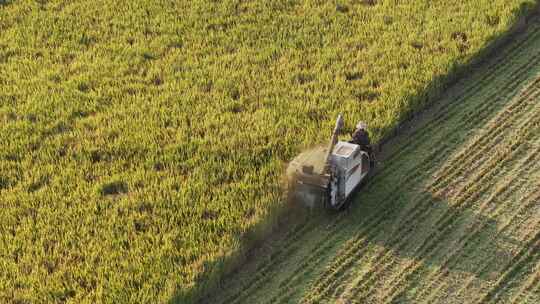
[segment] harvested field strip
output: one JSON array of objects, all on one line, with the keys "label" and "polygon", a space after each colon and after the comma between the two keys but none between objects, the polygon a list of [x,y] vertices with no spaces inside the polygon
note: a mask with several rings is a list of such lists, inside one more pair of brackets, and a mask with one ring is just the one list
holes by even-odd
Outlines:
[{"label": "harvested field strip", "polygon": [[[536,220],[533,224],[533,228],[537,223],[538,211],[534,211],[534,209],[539,207],[537,203],[539,194],[538,190],[528,193],[527,197],[521,199],[521,203],[517,211],[510,219],[505,222],[504,226],[499,229],[495,235],[491,236],[489,240],[483,242],[495,242],[499,236],[504,236],[504,230],[509,229],[508,227],[517,223],[512,223],[515,215],[521,218],[525,217]],[[494,266],[499,268],[503,266],[500,262],[495,260],[487,263],[484,261],[480,261],[480,263],[475,263],[475,268],[479,268],[477,273],[484,273],[489,270],[494,271],[489,268],[496,264]],[[456,292],[456,294],[467,293],[468,289],[476,278],[470,276]],[[486,247],[489,247],[489,243],[482,245],[485,247],[476,247],[475,250],[481,250]],[[523,220],[517,220],[518,226],[523,225]],[[526,229],[522,231],[528,231],[527,227],[521,227]],[[521,237],[526,239],[528,235]],[[508,263],[512,263],[511,259]]]},{"label": "harvested field strip", "polygon": [[505,292],[505,287],[510,280],[523,268],[527,268],[535,264],[538,260],[540,253],[540,231],[537,231],[536,233],[523,248],[521,252],[516,256],[515,261],[508,265],[504,273],[494,286],[493,286],[480,302],[483,303],[487,303],[496,302],[498,297]]},{"label": "harvested field strip", "polygon": [[[392,279],[392,287],[386,293],[382,299],[383,302],[391,301],[397,295],[404,290],[407,286],[405,281],[410,281],[410,278],[406,278],[405,275],[419,277],[430,278],[428,286],[419,294],[419,298],[425,298],[426,303],[431,303],[434,299],[432,298],[441,296],[440,290],[440,286],[434,286],[444,284],[441,280],[449,275],[449,269],[452,269],[463,255],[467,254],[467,246],[471,246],[470,241],[479,234],[480,231],[490,224],[489,220],[485,220],[481,222],[471,222],[465,229],[465,234],[458,240],[452,243],[450,247],[451,251],[444,253],[444,258],[432,273],[428,274],[424,273],[418,273],[422,270],[416,264],[414,269],[408,274],[401,272],[399,274],[401,281],[397,279]],[[515,188],[509,188],[508,191],[505,191],[498,200],[503,200],[508,198],[512,191],[519,190]],[[496,195],[492,195],[489,200],[485,201],[481,207],[492,204]],[[535,201],[532,200],[527,203],[529,207],[533,205]],[[531,168],[528,168],[519,173],[525,174]],[[498,210],[492,210],[496,212],[499,210],[503,210],[505,206],[501,206]],[[432,254],[426,254],[426,259],[429,259]],[[513,220],[519,213],[516,213],[512,217]],[[483,244],[474,244],[474,246],[480,246]],[[533,169],[540,169],[539,165]],[[501,232],[505,230],[505,227],[502,227]],[[428,294],[424,296],[423,292],[427,292]],[[490,242],[487,239],[484,243]]]},{"label": "harvested field strip", "polygon": [[[537,191],[529,195],[523,202],[523,207],[516,213],[512,219],[519,223],[520,221],[516,219],[519,217],[519,213],[527,212],[525,216],[535,220],[533,225],[537,225],[540,224],[537,219],[538,215],[530,210],[538,207],[538,201],[540,198],[540,192]],[[488,270],[492,271],[497,271],[504,274],[504,268],[510,267],[516,264],[519,256],[518,254],[507,261],[506,264],[499,261],[487,261],[489,262],[480,261],[484,263],[478,263],[478,273],[483,273]],[[507,222],[503,228],[495,235],[490,239],[491,242],[496,241],[497,236],[498,237],[504,236],[504,232],[508,230],[511,222]],[[473,280],[467,280],[461,288],[456,291],[456,293],[465,294],[473,282]],[[521,223],[515,227],[510,231],[510,235],[519,231],[527,231],[528,226]],[[526,235],[521,238],[525,245],[529,244],[531,236],[530,235]],[[510,280],[515,280],[518,276],[513,276]],[[522,271],[528,269],[526,266]]]},{"label": "harvested field strip", "polygon": [[[540,169],[540,23],[536,22],[526,34],[518,38],[515,43],[481,68],[478,73],[459,83],[441,103],[423,113],[418,127],[413,127],[392,141],[394,153],[385,158],[375,177],[364,186],[350,211],[334,215],[317,215],[303,224],[311,228],[292,233],[294,237],[284,238],[272,245],[280,259],[263,261],[265,274],[257,277],[254,285],[247,274],[237,273],[239,280],[225,286],[235,295],[226,299],[239,303],[328,303],[341,299],[353,303],[379,302],[384,303],[398,302],[404,299],[417,302],[444,302],[449,292],[456,295],[456,302],[482,301],[488,303],[504,298],[515,302],[533,297],[525,288],[538,288],[538,232],[540,223],[534,220],[539,198],[535,173]],[[504,261],[498,262],[495,255],[503,255]],[[471,293],[475,288],[483,291]],[[466,284],[456,286],[460,281]]]},{"label": "harvested field strip", "polygon": [[536,257],[535,260],[537,261],[535,266],[532,269],[532,274],[527,281],[523,286],[508,302],[513,303],[524,303],[529,299],[527,299],[529,294],[534,294],[540,292],[540,257]]},{"label": "harvested field strip", "polygon": [[[511,94],[516,87],[514,85],[523,79],[517,79],[515,83],[506,83],[499,93],[496,97],[493,93],[490,97],[494,99],[486,99],[486,102],[479,107],[472,107],[471,111],[469,114],[467,119],[458,118],[454,117],[456,123],[453,126],[454,130],[458,130],[461,128],[468,128],[482,122],[483,116],[487,112],[486,110],[491,106],[493,102],[504,100],[503,98],[498,96],[505,96],[504,93]],[[405,147],[405,152],[400,152],[406,154],[407,148],[412,149],[412,147],[418,148],[415,144],[424,142],[424,139],[430,137],[434,141],[433,145],[438,145],[443,144],[449,141],[453,141],[462,136],[459,132],[448,134],[437,134],[440,132],[425,132],[421,139],[416,139]],[[538,56],[533,57],[530,61],[525,61],[525,64],[519,69],[512,72],[511,76],[515,77],[516,76],[527,77],[521,73],[521,72],[529,68],[538,62],[540,55],[539,53]],[[373,182],[376,182],[380,178],[385,178],[386,176],[384,171],[380,176],[376,176]],[[391,164],[389,165],[385,165],[385,168],[397,169]],[[450,139],[444,135],[453,136]],[[438,140],[434,140],[433,137],[437,138]],[[389,170],[387,174],[391,174]],[[437,178],[434,182],[438,182]],[[445,176],[442,174],[441,178]]]},{"label": "harvested field strip", "polygon": [[[455,166],[456,163],[461,163],[469,161],[471,159],[478,159],[478,156],[484,154],[492,148],[492,145],[502,139],[509,131],[509,127],[514,123],[522,118],[535,105],[530,101],[535,101],[540,93],[538,85],[534,90],[528,91],[520,98],[516,99],[516,102],[512,104],[498,115],[488,126],[489,130],[486,134],[479,135],[475,140],[454,159],[450,161],[448,165],[442,169],[438,176],[432,183],[432,188],[440,187],[441,182],[444,186],[444,181],[450,180],[460,173],[461,167]],[[468,169],[473,170],[481,163],[477,160],[474,167]]]},{"label": "harvested field strip", "polygon": [[[452,229],[453,225],[448,222],[443,222],[443,224],[440,224],[439,228],[435,230],[440,232],[440,235],[444,235],[450,231],[447,230]],[[474,189],[476,190],[472,192],[475,193],[480,193],[484,191],[482,190]],[[525,161],[522,165],[522,167],[528,166],[529,163]],[[453,219],[453,217],[448,216],[444,216],[440,218],[448,218]],[[429,257],[428,253],[424,253],[420,255]],[[533,151],[533,155],[537,156],[538,151]],[[524,172],[517,172],[521,174],[519,175],[526,173]],[[431,240],[434,238],[429,237],[427,239]],[[482,183],[476,182],[473,183],[476,184],[480,184]],[[525,171],[529,171],[527,167]],[[482,174],[482,176],[486,176],[484,175]],[[440,229],[444,227],[444,229]],[[398,285],[394,285],[392,286],[396,286]],[[467,196],[466,199],[468,199]]]},{"label": "harvested field strip", "polygon": [[[225,299],[224,303],[236,303],[243,298],[240,296],[247,293],[248,295],[250,291],[257,290],[270,276],[271,272],[279,271],[279,268],[275,269],[280,263],[282,261],[301,247],[297,244],[293,246],[298,240],[298,238],[292,237],[291,239],[287,239],[280,242],[285,250],[280,250],[271,256],[275,257],[257,268],[262,275],[258,276],[255,280],[251,281],[238,292]],[[338,215],[330,221],[323,232],[325,237],[323,237],[323,234],[319,234],[322,239],[312,247],[319,248],[333,235],[332,233],[337,226],[340,220],[345,215]],[[307,227],[316,227],[316,220],[313,219],[307,223]],[[306,234],[313,233],[313,231],[319,231],[319,229],[310,230],[310,229],[303,232]],[[318,255],[316,250],[310,259],[315,260],[317,255]],[[300,234],[294,234],[298,237],[303,236]]]},{"label": "harvested field strip", "polygon": [[[456,266],[460,258],[466,255],[479,246],[486,246],[491,240],[483,241],[483,244],[477,244],[471,240],[477,237],[479,231],[484,227],[489,224],[489,220],[485,220],[480,222],[471,222],[466,228],[466,233],[457,242],[452,245],[453,250],[445,254],[445,260],[441,264],[433,270],[426,272],[417,273],[417,277],[432,277],[431,281],[426,288],[419,293],[419,298],[423,298],[430,293],[437,295],[435,291],[439,289],[438,285],[442,284],[442,279],[451,274],[448,270]],[[491,194],[488,200],[484,201],[478,213],[495,213],[505,210],[505,205],[498,204],[509,198],[511,194],[520,190],[526,186],[514,179],[505,181],[502,185],[498,186],[496,191]],[[529,207],[534,205],[534,200],[528,200],[524,205],[520,206],[517,212],[512,215],[512,220]],[[531,160],[536,161],[538,158],[538,151],[523,161],[521,167]],[[538,166],[534,167],[529,167],[521,173],[526,174],[531,172],[533,168],[538,170]],[[501,233],[507,226],[503,226],[498,233]],[[426,298],[426,302],[430,302],[430,298]],[[463,284],[465,289],[467,284]],[[511,221],[505,223],[508,225]],[[413,286],[406,286],[409,288]]]},{"label": "harvested field strip", "polygon": [[[376,279],[375,274],[382,272],[388,272],[388,268],[392,267],[398,262],[394,258],[391,251],[387,251],[384,256],[375,258],[380,262],[377,265],[385,268],[374,267],[373,271],[370,272],[371,277],[361,286],[353,287],[354,292],[351,297],[356,299],[360,302],[367,300],[371,295],[374,286],[373,284]],[[441,225],[434,228],[441,232],[436,235],[432,235],[424,239],[429,242],[422,244],[414,255],[422,256],[428,258],[430,257],[431,252],[435,250],[437,245],[446,235],[449,229],[452,229],[452,225]],[[408,276],[414,275],[415,271],[422,262],[421,261],[411,262],[411,263],[394,277],[390,279],[390,286],[397,288],[400,286],[399,281],[406,280]],[[396,236],[395,241],[399,241],[398,246],[406,246],[408,242],[407,236]],[[459,211],[452,211],[452,214],[445,214],[440,217],[455,219]],[[387,297],[391,299],[395,292],[391,287],[387,292]],[[359,291],[363,291],[360,297],[359,295]],[[418,220],[422,220],[421,216]]]}]

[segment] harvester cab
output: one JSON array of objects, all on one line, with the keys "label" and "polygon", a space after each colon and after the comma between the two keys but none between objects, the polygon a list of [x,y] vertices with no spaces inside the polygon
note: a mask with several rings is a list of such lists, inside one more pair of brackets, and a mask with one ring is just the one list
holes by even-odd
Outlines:
[{"label": "harvester cab", "polygon": [[343,117],[339,114],[328,147],[317,147],[304,152],[293,159],[287,169],[288,193],[289,199],[296,203],[301,203],[311,208],[321,207],[338,210],[343,208],[357,188],[370,174],[371,168],[370,164],[372,156],[359,145],[344,141],[338,141],[338,135],[343,126]]}]

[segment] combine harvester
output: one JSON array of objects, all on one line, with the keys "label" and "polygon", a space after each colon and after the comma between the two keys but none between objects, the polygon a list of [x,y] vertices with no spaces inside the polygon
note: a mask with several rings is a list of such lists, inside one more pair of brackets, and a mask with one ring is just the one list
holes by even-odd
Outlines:
[{"label": "combine harvester", "polygon": [[343,126],[343,119],[341,113],[337,119],[328,147],[318,147],[302,153],[292,160],[287,169],[288,195],[289,201],[302,203],[310,208],[322,207],[337,210],[343,209],[356,189],[371,175],[374,163],[372,154],[364,147],[347,141],[338,141],[338,135]]}]

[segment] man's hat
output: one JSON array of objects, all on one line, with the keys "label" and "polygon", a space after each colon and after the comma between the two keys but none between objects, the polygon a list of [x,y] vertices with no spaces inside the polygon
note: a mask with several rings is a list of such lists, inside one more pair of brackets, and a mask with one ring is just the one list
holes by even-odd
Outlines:
[{"label": "man's hat", "polygon": [[365,129],[363,130],[367,129],[367,124],[365,122],[361,121],[357,123],[356,128],[357,129]]}]

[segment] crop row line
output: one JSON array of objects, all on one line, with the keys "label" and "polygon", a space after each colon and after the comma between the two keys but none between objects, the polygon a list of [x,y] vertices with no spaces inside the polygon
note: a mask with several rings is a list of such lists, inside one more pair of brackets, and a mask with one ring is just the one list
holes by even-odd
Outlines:
[{"label": "crop row line", "polygon": [[540,231],[536,231],[535,235],[531,238],[518,254],[515,259],[516,261],[508,264],[502,276],[490,290],[480,299],[479,303],[484,303],[495,302],[501,295],[506,285],[514,276],[520,269],[526,267],[528,264],[536,262],[540,253]]},{"label": "crop row line", "polygon": [[[258,266],[255,271],[257,273],[255,278],[251,278],[240,290],[230,296],[225,298],[223,303],[236,303],[241,299],[243,294],[248,294],[253,290],[262,285],[273,267],[277,266],[282,262],[296,250],[300,248],[296,241],[303,235],[312,231],[314,227],[317,227],[316,223],[317,221],[312,218],[304,220],[293,229],[290,230],[282,240],[278,241],[276,245],[272,249],[271,256]],[[344,214],[339,214],[330,225],[334,225]]]},{"label": "crop row line", "polygon": [[[312,247],[316,248],[312,253],[308,259],[312,261],[315,260],[318,255],[326,249],[331,248],[327,245],[325,245],[328,239],[334,238],[337,234],[335,233],[338,228],[338,225],[345,215],[345,213],[340,213],[325,227],[323,231],[326,234]],[[277,263],[271,263],[266,266],[267,270],[264,275],[261,276],[259,281],[249,287],[245,292],[252,290],[263,284],[265,281],[269,279],[268,274],[280,269],[276,269]],[[293,273],[293,275],[302,272],[298,269],[302,269],[305,273],[309,267],[306,267],[306,260],[304,260]],[[281,251],[278,261],[281,262],[287,257],[291,257],[292,253],[291,251]],[[242,300],[238,296],[235,301]],[[281,281],[280,285],[284,285],[286,283]],[[302,234],[297,234],[299,238]],[[293,248],[299,248],[297,245]],[[294,243],[294,239],[290,241]],[[226,302],[229,303],[235,303],[233,302]],[[287,244],[286,247],[290,247]]]},{"label": "crop row line", "polygon": [[[472,148],[473,152],[468,154],[473,155],[462,162],[453,162],[456,169],[452,173],[454,174],[446,173],[449,177],[445,179],[441,179],[435,186],[428,186],[429,190],[438,196],[449,197],[450,193],[444,193],[447,189],[447,185],[453,180],[458,180],[458,184],[454,183],[450,191],[459,193],[461,191],[461,187],[455,187],[465,181],[467,181],[468,176],[475,172],[481,174],[486,171],[480,169],[488,165],[496,165],[493,163],[484,163],[484,156],[494,153],[499,154],[508,153],[508,147],[505,151],[504,147],[496,149],[498,143],[503,142],[505,138],[507,138],[510,129],[508,127],[507,132],[502,130],[499,132],[489,132],[484,137],[491,137],[494,139],[489,141],[490,145],[486,145],[484,149],[476,149],[482,152],[476,154],[474,148]],[[523,120],[519,126],[517,126],[518,134],[525,132],[532,127],[538,122],[538,116],[530,115],[531,111],[525,113],[529,115],[527,119]],[[513,145],[508,145],[511,150]],[[460,165],[455,165],[457,163]]]},{"label": "crop row line", "polygon": [[[390,297],[394,298],[394,296],[400,294],[404,289],[404,285],[397,282],[402,282],[405,276],[409,277],[415,274],[414,272],[410,274],[404,271],[403,271],[394,276],[391,284],[388,284],[388,280],[385,281],[385,285],[390,287],[387,291],[386,298]],[[362,294],[362,300],[360,301],[365,301],[368,297],[372,295],[374,291],[373,287],[367,289],[366,293]],[[385,268],[389,268],[398,262],[393,259],[390,264]],[[405,270],[412,267],[415,262],[413,261],[408,265],[406,265]],[[426,256],[417,254],[412,255],[422,257],[422,260],[424,260]],[[427,250],[425,254],[429,254],[434,251]],[[417,271],[421,268],[417,267],[413,270]],[[416,262],[418,267],[420,262]],[[409,278],[407,281],[411,281]]]},{"label": "crop row line", "polygon": [[[475,121],[482,119],[491,112],[486,109],[495,101],[504,101],[507,95],[500,92],[503,91],[514,91],[521,81],[525,80],[525,76],[520,69],[510,78],[511,81],[504,85],[501,90],[491,94],[485,99],[490,102],[483,102],[484,106],[476,107],[478,111],[469,113],[468,118],[473,117],[477,117]],[[468,151],[472,149],[477,152],[483,152],[483,150],[474,149],[478,145],[484,142],[488,142],[492,138],[488,136],[485,136],[495,132],[500,131],[500,127],[478,138],[465,148],[445,166],[442,167],[443,174],[434,180],[434,184],[438,183],[445,175],[452,172],[443,172],[450,168],[455,171],[456,168],[452,165],[455,162],[463,162],[468,157],[477,157]],[[509,107],[516,106],[520,106],[524,104],[528,106],[528,98],[529,94],[536,94],[536,91],[531,91],[518,98],[514,98],[518,101],[511,103]],[[497,116],[487,125],[497,124]],[[538,63],[538,59],[531,62],[526,68]],[[478,118],[479,115],[484,115],[480,118]],[[511,120],[514,121],[515,117]]]},{"label": "crop row line", "polygon": [[[536,190],[536,192],[530,192],[524,200],[523,205],[518,210],[517,214],[522,214],[527,212],[531,208],[537,206],[538,199],[540,199],[540,191]],[[464,283],[461,288],[456,291],[457,294],[461,293],[466,292],[467,288],[471,285],[475,278],[471,278]],[[487,262],[478,266],[478,272],[481,273],[487,270],[491,263]],[[498,237],[498,236],[504,232],[511,223],[511,221],[507,221],[504,226],[497,234],[494,238]],[[514,263],[514,259],[506,264],[508,265],[500,266],[506,267]],[[498,265],[500,261],[494,261]]]},{"label": "crop row line", "polygon": [[[540,150],[540,149],[536,148],[537,149],[532,149],[532,153],[527,157],[525,159],[524,163],[527,164],[534,164],[536,163],[535,159],[538,154]],[[464,290],[468,284],[464,284],[463,286]],[[531,166],[531,168],[535,168],[535,166]],[[530,171],[532,171],[532,169],[530,169],[527,173]]]},{"label": "crop row line", "polygon": [[[469,194],[462,196],[457,203],[457,207],[445,211],[442,216],[440,216],[435,225],[437,227],[434,232],[432,232],[416,250],[414,256],[424,256],[437,246],[439,238],[440,240],[452,226],[452,222],[455,220],[455,216],[460,214],[463,205],[468,205],[464,202],[473,200],[480,196],[478,195],[492,186],[488,183],[479,183],[494,176],[496,174],[481,174],[478,179],[476,177],[472,184],[484,184],[480,187],[475,187],[475,191],[470,191]],[[494,157],[492,163],[498,162],[504,159],[513,156],[515,153],[503,154],[502,159],[500,156]],[[408,240],[406,236],[396,236],[396,242],[400,243],[399,247],[403,246],[406,242]],[[385,257],[383,257],[378,259],[380,266],[385,261]],[[369,278],[363,285],[368,286],[369,283],[375,279]],[[375,272],[379,272],[378,267]],[[497,170],[490,170],[493,172]],[[353,295],[356,296],[357,292]]]},{"label": "crop row line", "polygon": [[[404,282],[413,282],[412,276],[419,276],[425,279],[428,278],[430,282],[439,283],[435,281],[440,278],[434,278],[436,279],[429,278],[429,275],[418,273],[423,269],[420,262],[411,261],[405,267],[405,271],[400,272],[391,282],[393,283],[388,284],[388,280],[386,280],[386,285],[390,285],[390,289],[386,291],[386,293],[380,302],[391,302],[408,288]],[[470,236],[465,239],[461,239],[458,243],[452,245],[454,251],[446,255],[447,259],[433,272],[442,276],[446,276],[450,271],[445,267],[451,267],[449,258],[455,257],[456,253],[463,254],[462,249],[466,247],[468,242],[473,235],[479,233],[479,229],[482,229],[487,223],[482,223],[481,225],[471,228],[475,229],[471,232]],[[437,295],[436,288],[430,287],[423,287],[421,294],[416,297],[420,299],[427,299],[425,295],[422,295],[426,292]],[[428,256],[423,256],[422,260],[428,259],[433,256],[434,252],[433,250],[427,253]],[[442,273],[437,273],[440,269],[442,269]],[[429,298],[426,302],[430,302]],[[410,270],[410,272],[406,272]]]},{"label": "crop row line", "polygon": [[[445,262],[440,266],[441,270],[435,270],[436,276],[428,281],[431,281],[426,288],[417,297],[427,299],[427,302],[430,302],[429,298],[426,293],[431,293],[433,296],[437,294],[438,287],[433,287],[441,284],[442,278],[448,275],[449,269],[458,263],[460,257],[466,254],[465,248],[469,245],[469,242],[488,224],[485,222],[480,225],[472,223],[468,226],[464,234],[455,245],[450,247],[454,249],[448,255],[447,253]],[[481,207],[480,213],[490,212],[489,209],[496,213],[507,209],[504,204],[494,204],[495,200],[501,201],[509,197],[511,194],[520,189],[525,188],[524,184],[515,179],[509,179],[501,186],[496,189],[496,191],[492,193],[490,197]],[[539,153],[535,153],[525,159],[522,163],[522,167],[527,166],[530,162],[535,160]],[[526,206],[521,206],[517,212],[510,217],[513,219],[520,214],[522,210],[534,204],[534,200],[529,202],[532,203]],[[502,233],[507,227],[509,223],[508,221],[500,230],[498,234]],[[534,168],[529,166],[521,174],[526,174]],[[537,165],[534,169],[537,169]]]},{"label": "crop row line", "polygon": [[249,293],[262,285],[263,285],[268,276],[272,271],[273,268],[283,262],[291,254],[300,248],[296,241],[302,235],[312,230],[311,228],[315,226],[315,221],[311,219],[306,220],[306,225],[295,231],[290,233],[283,241],[278,243],[274,250],[271,254],[271,258],[267,260],[256,268],[256,277],[249,280],[245,286],[229,297],[225,298],[224,303],[237,303],[242,300],[242,296],[251,294]]},{"label": "crop row line", "polygon": [[[517,140],[517,142],[505,143],[501,145],[502,147],[487,155],[493,155],[488,161],[482,164],[477,171],[470,180],[465,179],[467,176],[461,177],[468,182],[460,186],[456,192],[460,194],[456,203],[459,208],[463,209],[467,205],[462,203],[471,198],[476,198],[482,194],[480,190],[486,187],[482,186],[478,182],[491,178],[496,174],[500,174],[500,171],[494,169],[509,161],[519,152],[526,150],[524,146],[524,141]],[[536,116],[532,116],[534,117],[530,120],[517,131],[519,138],[524,138],[528,135],[533,134],[534,128],[540,117]],[[441,218],[437,225],[448,221],[448,218]]]},{"label": "crop row line", "polygon": [[[461,168],[454,166],[454,163],[462,163],[471,159],[477,159],[476,164],[467,167],[469,171],[475,170],[478,166],[479,162],[478,155],[482,155],[491,149],[493,143],[498,141],[508,133],[513,122],[518,121],[523,115],[527,114],[528,105],[533,105],[528,101],[536,99],[540,94],[539,87],[535,87],[535,90],[531,90],[519,98],[517,98],[515,103],[509,105],[508,109],[503,110],[488,126],[496,126],[489,129],[485,134],[481,134],[450,162],[441,169],[441,173],[436,177],[432,184],[432,187],[437,187],[451,176],[453,178]],[[515,113],[508,118],[507,115],[508,111],[513,111],[514,109],[521,112]]]},{"label": "crop row line", "polygon": [[526,293],[528,292],[534,295],[540,294],[539,289],[540,291],[540,257],[534,258],[537,262],[531,274],[529,279],[525,282],[524,286],[520,289],[516,295],[514,295],[510,301],[510,303],[525,303],[524,298]]},{"label": "crop row line", "polygon": [[[461,120],[456,124],[454,126],[454,130],[445,136],[441,136],[436,143],[432,145],[438,145],[445,144],[451,142],[458,141],[458,136],[454,135],[461,129],[467,128],[465,126],[471,125],[478,124],[481,119],[483,119],[487,112],[490,112],[484,107],[488,107],[490,103],[486,102],[482,107],[476,107],[474,111],[471,116],[472,119],[465,120]],[[441,175],[444,177],[448,177],[449,176]],[[507,85],[506,88],[509,86],[511,85]]]},{"label": "crop row line", "polygon": [[[439,233],[439,237],[437,239],[444,235],[447,232],[452,228],[451,224],[446,225],[442,224],[440,224],[436,226],[439,227],[436,231],[438,231],[442,228],[443,229],[445,229]],[[521,163],[520,168],[520,173],[524,168],[525,170],[523,171],[527,171],[529,168],[526,166],[530,163],[527,161],[531,159],[530,157],[526,157],[524,161]],[[534,159],[538,153],[538,151],[534,151],[532,156]],[[425,239],[428,240],[435,239],[434,237],[429,237]],[[430,249],[425,252],[430,253]],[[453,217],[447,217],[452,220]],[[437,243],[433,243],[431,246],[436,244]],[[445,218],[444,216],[440,218]],[[421,255],[424,256],[424,254]],[[455,210],[454,213],[456,212]]]},{"label": "crop row line", "polygon": [[[442,278],[448,274],[448,269],[457,264],[459,257],[466,254],[466,250],[461,250],[466,248],[469,243],[476,235],[479,229],[485,228],[485,223],[480,226],[471,226],[467,227],[468,232],[463,235],[458,242],[459,245],[453,246],[454,250],[447,256],[447,260],[441,265],[441,268],[446,268],[439,272],[435,271],[437,274],[435,278],[431,279],[427,287],[417,296],[420,298],[427,298],[426,292],[432,292],[432,294],[437,294],[433,291],[437,289],[434,285],[439,285]],[[508,179],[499,187],[493,192],[486,202],[482,204],[479,213],[486,213],[493,209],[494,209],[494,214],[496,210],[504,210],[506,209],[504,204],[494,204],[494,201],[502,201],[516,191],[525,187],[525,185],[516,179]],[[534,169],[537,169],[538,166],[527,166],[532,162],[533,164],[539,153],[533,153],[521,163],[521,167],[526,167],[522,174],[527,174]],[[521,212],[521,209],[511,217],[513,218]],[[471,229],[473,228],[477,228],[476,231]],[[474,225],[475,223],[470,224]]]}]

